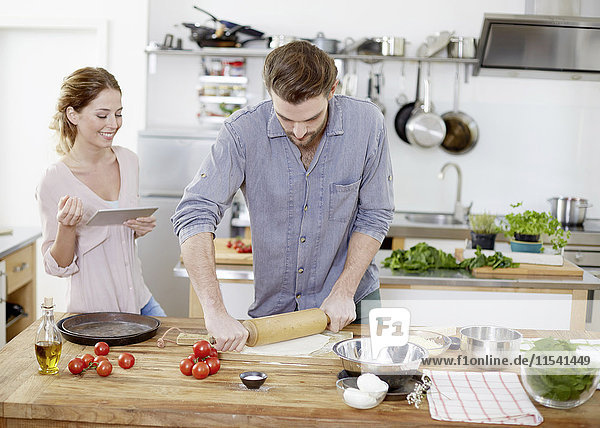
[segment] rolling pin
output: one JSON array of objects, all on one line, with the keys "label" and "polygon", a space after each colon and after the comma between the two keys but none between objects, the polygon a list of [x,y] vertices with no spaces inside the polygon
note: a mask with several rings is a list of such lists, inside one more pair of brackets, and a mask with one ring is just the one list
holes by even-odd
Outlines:
[{"label": "rolling pin", "polygon": [[247,340],[246,345],[251,347],[284,341],[319,333],[323,332],[326,328],[329,321],[328,316],[319,308],[309,309],[245,320],[241,323],[249,331],[249,336]]},{"label": "rolling pin", "polygon": [[[326,328],[330,318],[319,308],[310,309],[250,319],[243,321],[242,325],[248,330],[249,334],[246,345],[250,347],[284,341],[315,334],[322,333]],[[215,343],[214,337],[210,336],[194,334],[180,333],[177,339],[177,344],[182,345],[192,344],[201,339],[207,340],[213,344]]]}]

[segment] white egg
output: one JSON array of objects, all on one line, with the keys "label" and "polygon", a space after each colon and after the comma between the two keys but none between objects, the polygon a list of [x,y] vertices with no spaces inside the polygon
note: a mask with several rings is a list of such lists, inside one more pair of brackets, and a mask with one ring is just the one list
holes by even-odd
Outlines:
[{"label": "white egg", "polygon": [[361,409],[369,408],[375,406],[378,401],[368,393],[359,390],[355,388],[349,388],[344,391],[343,397],[345,402],[350,406]]},{"label": "white egg", "polygon": [[357,380],[357,385],[360,390],[364,392],[375,393],[379,393],[388,391],[388,385],[384,382],[377,376],[371,373],[366,373],[359,376]]}]

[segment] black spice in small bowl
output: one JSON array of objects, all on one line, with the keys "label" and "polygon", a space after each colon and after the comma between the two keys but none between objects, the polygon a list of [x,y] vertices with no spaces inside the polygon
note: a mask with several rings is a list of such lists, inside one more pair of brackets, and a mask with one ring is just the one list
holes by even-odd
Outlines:
[{"label": "black spice in small bowl", "polygon": [[252,371],[244,372],[239,375],[242,382],[247,388],[252,389],[257,389],[264,383],[267,378],[267,374],[262,372]]}]

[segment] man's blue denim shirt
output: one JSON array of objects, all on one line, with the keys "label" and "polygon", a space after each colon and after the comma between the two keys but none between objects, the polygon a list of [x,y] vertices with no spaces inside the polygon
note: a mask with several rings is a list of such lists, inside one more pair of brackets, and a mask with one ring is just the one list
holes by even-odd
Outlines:
[{"label": "man's blue denim shirt", "polygon": [[[253,253],[255,286],[255,300],[249,311],[250,316],[255,317],[316,307],[327,297],[343,269],[352,232],[360,232],[382,242],[393,218],[393,172],[383,114],[371,102],[334,94],[328,105],[328,121],[322,140],[307,171],[302,163],[299,150],[287,137],[274,111],[271,100],[236,112],[226,120],[209,155],[200,168],[192,182],[188,185],[172,219],[174,230],[182,244],[189,237],[202,232],[214,232],[237,190],[241,187],[249,211]],[[379,287],[378,268],[372,261],[360,282],[355,295],[356,303]]]}]

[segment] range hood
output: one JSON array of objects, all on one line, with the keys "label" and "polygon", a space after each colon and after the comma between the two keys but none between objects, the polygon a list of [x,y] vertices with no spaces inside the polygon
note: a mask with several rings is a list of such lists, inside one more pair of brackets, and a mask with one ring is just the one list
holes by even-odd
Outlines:
[{"label": "range hood", "polygon": [[478,61],[474,68],[473,74],[478,75],[578,80],[591,80],[600,81],[600,18],[538,15],[485,14],[479,44],[477,56]]}]

